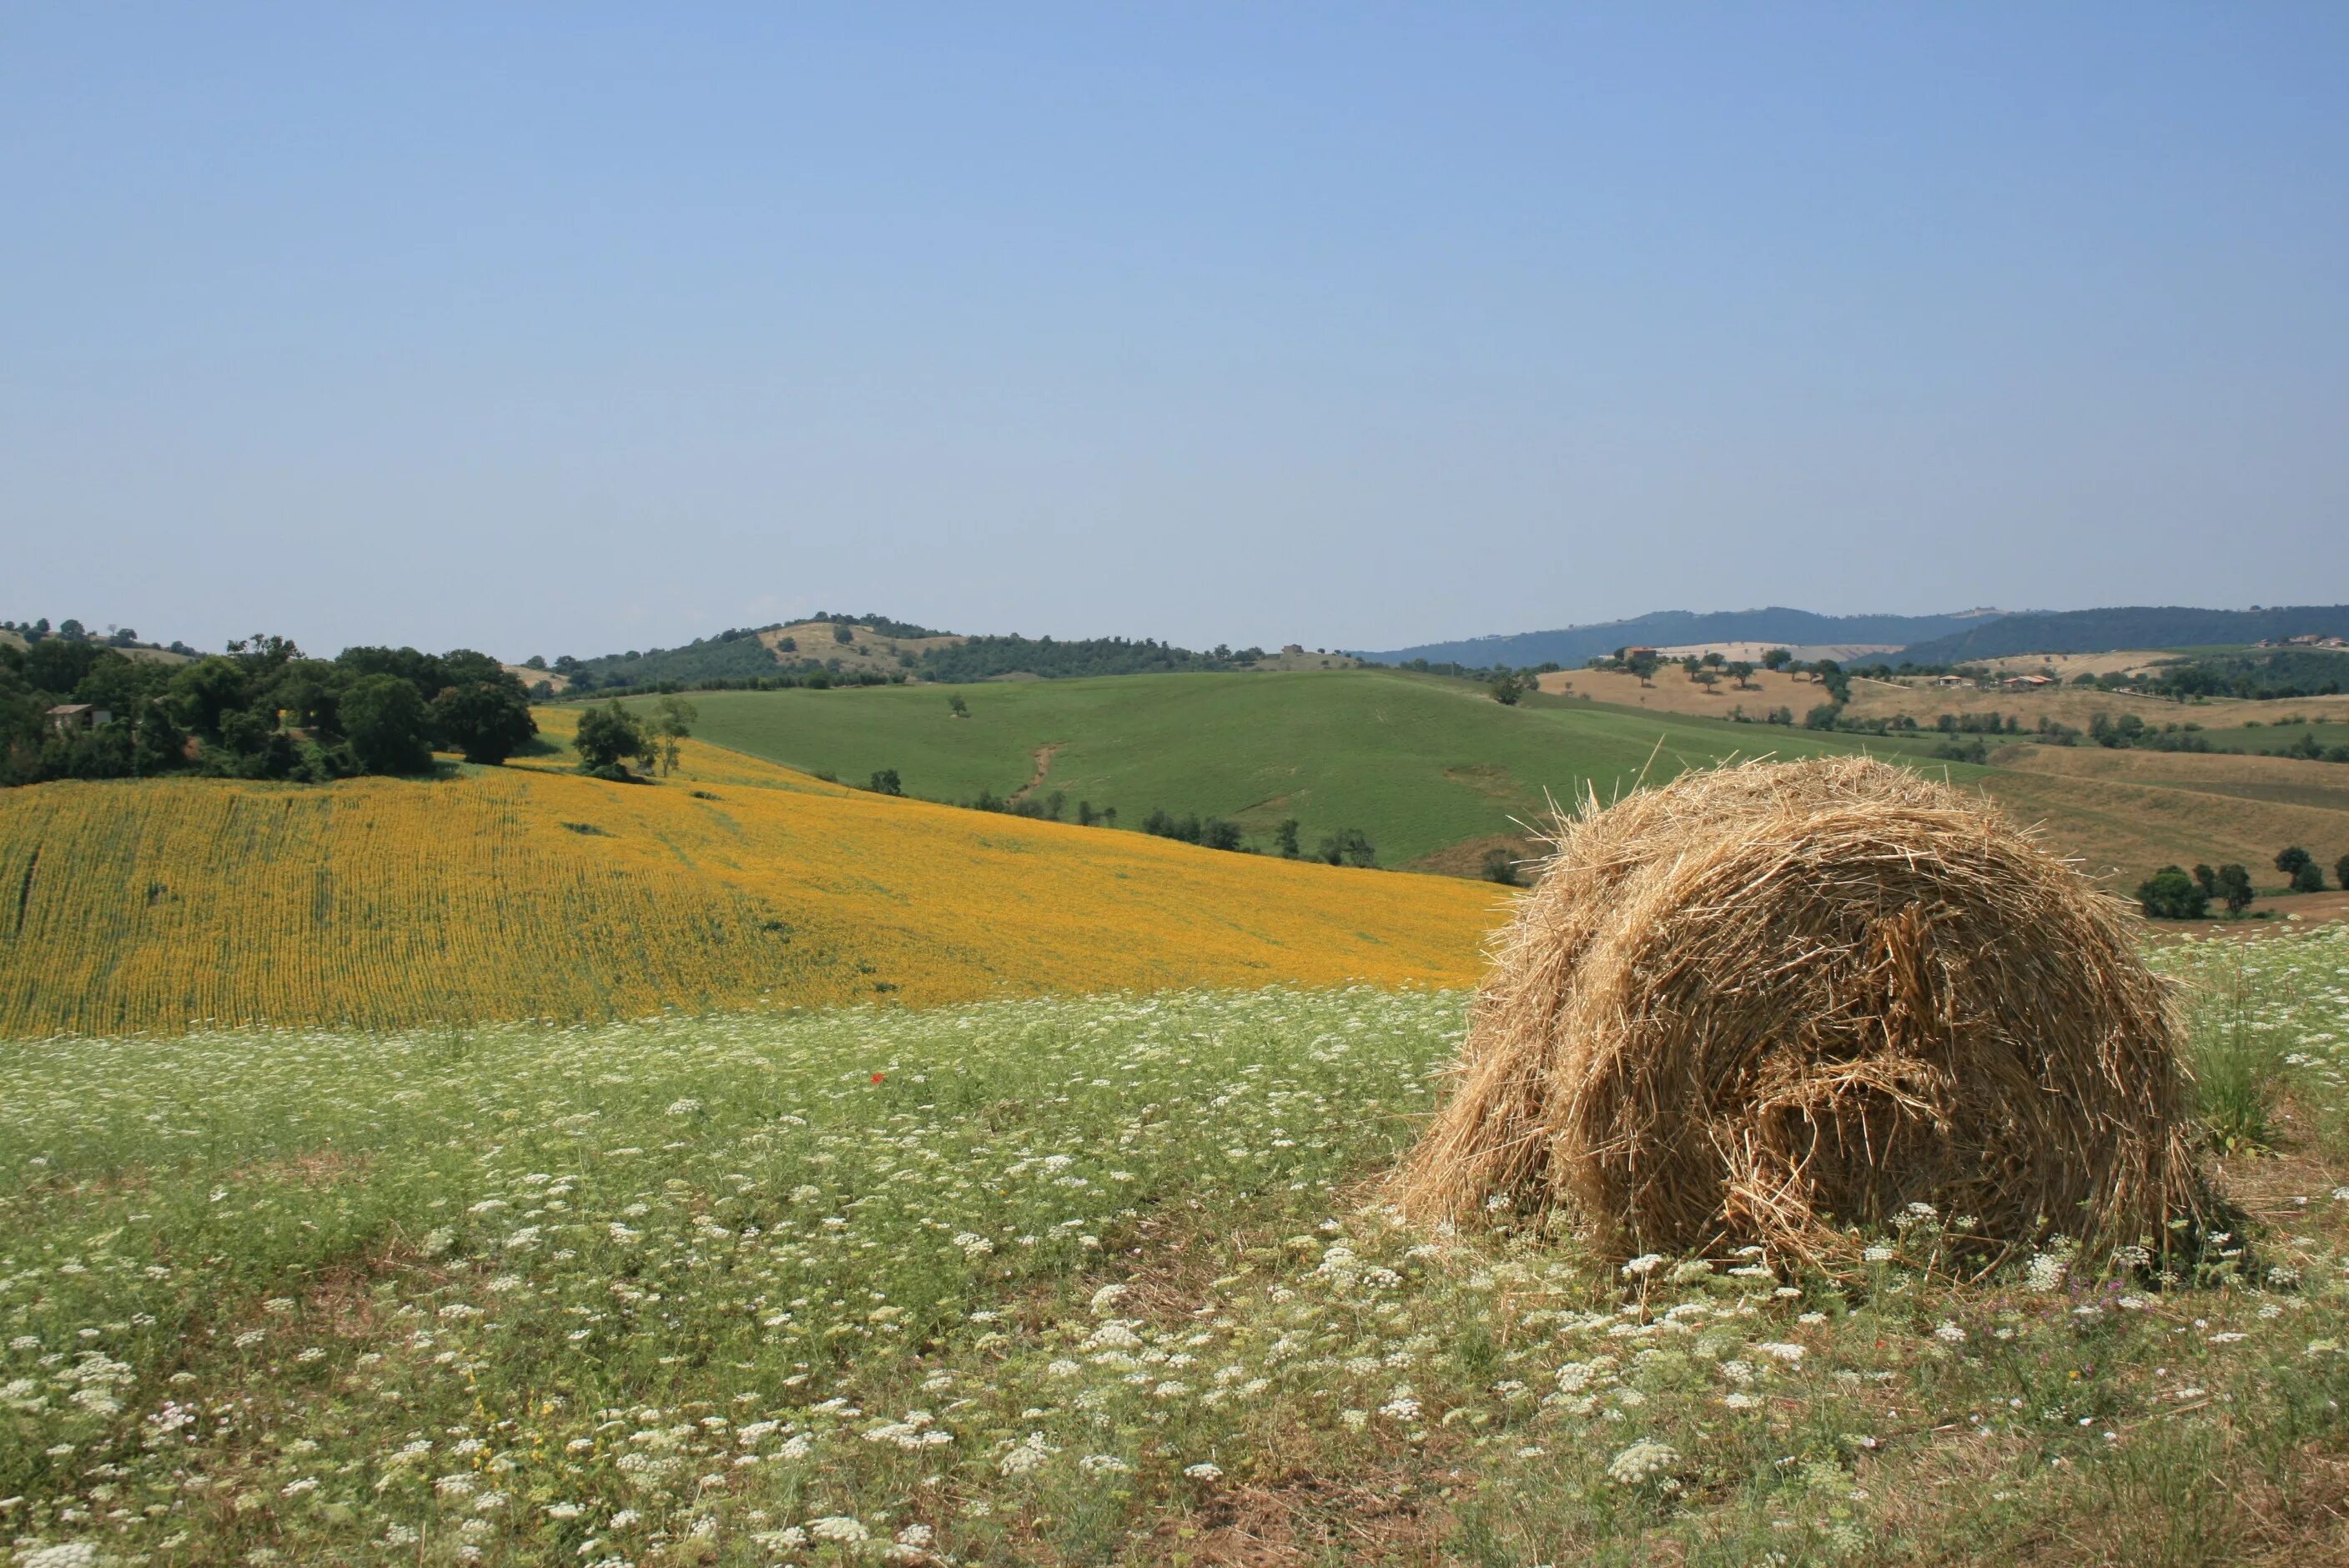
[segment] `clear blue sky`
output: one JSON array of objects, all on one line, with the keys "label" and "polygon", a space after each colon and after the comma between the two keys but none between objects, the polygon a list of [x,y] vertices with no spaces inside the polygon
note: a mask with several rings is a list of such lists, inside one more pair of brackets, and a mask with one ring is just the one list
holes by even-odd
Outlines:
[{"label": "clear blue sky", "polygon": [[1832,612],[2349,600],[2349,5],[2150,5],[1475,6],[1247,5],[9,5],[0,12],[0,614],[78,618],[204,644],[264,627],[326,652],[357,640],[585,655],[842,606],[974,629],[1369,647],[1680,608],[1788,603]]}]

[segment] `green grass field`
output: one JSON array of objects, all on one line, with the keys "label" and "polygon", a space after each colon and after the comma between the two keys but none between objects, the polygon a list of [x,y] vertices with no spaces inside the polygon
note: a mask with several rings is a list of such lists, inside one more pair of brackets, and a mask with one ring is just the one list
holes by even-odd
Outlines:
[{"label": "green grass field", "polygon": [[2256,727],[2228,727],[2206,729],[2201,735],[2215,749],[2274,755],[2299,744],[2303,737],[2311,738],[2320,748],[2349,745],[2349,723],[2320,723],[2263,725]]},{"label": "green grass field", "polygon": [[1409,1142],[1459,1041],[1465,999],[1454,992],[1288,991],[371,1035],[319,1031],[15,1044],[0,1068],[0,1503],[16,1564],[1024,1563],[1827,1563],[2341,1562],[2349,1489],[2349,1146],[2343,1142],[2349,929],[2302,938],[2185,944],[2158,957],[2197,983],[2194,1043],[2223,1182],[2251,1227],[2192,1278],[2075,1273],[2060,1248],[1983,1285],[1956,1286],[1934,1264],[1945,1216],[1911,1217],[1860,1277],[1784,1276],[1746,1259],[1662,1260],[1632,1280],[1586,1259],[1568,1234],[1432,1235],[1388,1212],[1375,1181]]},{"label": "green grass field", "polygon": [[[1982,789],[2022,822],[2044,826],[2052,846],[2113,886],[2127,890],[2165,863],[2262,863],[2286,842],[2321,848],[2327,861],[2349,847],[2349,770],[2307,763],[2305,777],[2217,779],[2210,767],[2230,759],[2185,757],[2168,768],[2133,766],[2156,755],[2013,747],[1995,767],[1940,761],[1942,736],[1858,737],[1633,709],[1547,695],[1505,707],[1473,683],[1389,670],[1326,673],[1194,675],[854,690],[698,694],[698,736],[721,746],[861,785],[877,769],[895,768],[908,793],[952,801],[1013,793],[1043,771],[1040,792],[1061,791],[1071,818],[1080,800],[1117,810],[1120,828],[1135,829],[1154,809],[1236,820],[1261,849],[1283,818],[1297,817],[1305,850],[1340,828],[1363,829],[1384,865],[1475,874],[1487,849],[1526,843],[1516,824],[1546,822],[1548,799],[1568,802],[1588,783],[1607,800],[1634,784],[1735,756],[1805,757],[1864,749]],[[2106,777],[2080,759],[2087,752],[2131,765]],[[970,717],[951,717],[948,698],[961,696]]]},{"label": "green grass field", "polygon": [[[1452,846],[1514,833],[1513,822],[1545,820],[1546,794],[1566,803],[1589,784],[1609,799],[1647,772],[1652,780],[1733,755],[1796,758],[1857,750],[1857,741],[1770,727],[1643,714],[1543,697],[1505,707],[1471,683],[1384,672],[1169,676],[855,690],[694,694],[699,738],[855,784],[894,767],[909,794],[955,802],[1027,787],[1044,761],[1042,789],[1117,810],[1121,827],[1135,828],[1153,809],[1226,817],[1264,841],[1283,818],[1297,817],[1309,850],[1319,835],[1354,826],[1371,834],[1383,865],[1405,865]],[[968,718],[949,715],[950,695],[968,703]],[[1920,756],[1919,748],[1877,746],[1878,751]]]}]

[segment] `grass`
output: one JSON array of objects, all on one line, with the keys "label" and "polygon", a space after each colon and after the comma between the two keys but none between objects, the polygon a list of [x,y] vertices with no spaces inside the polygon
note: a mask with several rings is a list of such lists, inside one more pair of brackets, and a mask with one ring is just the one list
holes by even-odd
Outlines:
[{"label": "grass", "polygon": [[2203,737],[2215,749],[2252,754],[2276,754],[2299,744],[2303,737],[2310,738],[2321,748],[2349,746],[2349,721],[2295,723],[2271,722],[2250,728],[2238,726],[2205,729]]},{"label": "grass", "polygon": [[2204,1044],[2254,1041],[2281,1153],[2220,1167],[2255,1228],[2192,1279],[2095,1278],[2054,1253],[1983,1288],[1954,1288],[1933,1265],[1948,1216],[1911,1216],[1860,1279],[1782,1279],[1750,1259],[1658,1260],[1628,1279],[1592,1269],[1565,1234],[1429,1235],[1396,1221],[1376,1185],[1427,1109],[1462,1028],[1459,993],[1292,990],[377,1035],[311,1031],[18,1044],[0,1065],[0,1500],[21,1562],[767,1563],[771,1562],[1847,1563],[2340,1561],[2349,1394],[2349,1154],[2321,1114],[2343,1104],[2349,932],[2250,944],[2184,944],[2158,956],[2227,1009]]},{"label": "grass", "polygon": [[510,766],[434,781],[366,779],[322,788],[182,779],[53,784],[0,793],[0,1037],[344,1022],[389,1028],[443,1019],[588,1019],[872,1001],[929,1006],[990,995],[1348,980],[1456,985],[1474,977],[1482,935],[1499,917],[1496,889],[1198,850],[1143,835],[1003,818],[867,795],[689,741],[678,777],[638,786],[584,779],[559,765]]},{"label": "grass", "polygon": [[[1378,670],[1287,674],[1181,675],[882,689],[697,694],[698,736],[722,747],[855,783],[894,767],[911,795],[947,801],[1012,793],[1043,775],[1037,788],[1117,810],[1121,827],[1133,828],[1154,809],[1226,817],[1266,842],[1280,820],[1299,818],[1306,843],[1345,827],[1364,828],[1386,865],[1408,865],[1455,846],[1515,834],[1515,823],[1546,818],[1546,799],[1570,799],[1588,782],[1609,799],[1650,770],[1651,779],[1733,755],[1815,756],[1857,750],[1855,741],[1767,727],[1614,711],[1572,703],[1496,704],[1475,684]],[[969,717],[951,717],[950,695],[966,700]]]}]

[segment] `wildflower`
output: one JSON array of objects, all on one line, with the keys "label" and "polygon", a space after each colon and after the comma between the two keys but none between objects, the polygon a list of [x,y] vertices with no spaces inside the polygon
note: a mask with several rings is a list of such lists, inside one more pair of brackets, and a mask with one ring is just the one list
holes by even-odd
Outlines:
[{"label": "wildflower", "polygon": [[1643,1279],[1655,1271],[1665,1261],[1662,1254],[1651,1253],[1634,1257],[1622,1265],[1619,1272],[1624,1279]]},{"label": "wildflower", "polygon": [[1203,1481],[1210,1481],[1220,1479],[1224,1472],[1219,1467],[1211,1462],[1203,1461],[1185,1467],[1183,1473],[1185,1477]]},{"label": "wildflower", "polygon": [[1611,1459],[1608,1466],[1609,1478],[1620,1485],[1637,1486],[1669,1470],[1681,1459],[1676,1449],[1661,1442],[1643,1438],[1621,1450]]},{"label": "wildflower", "polygon": [[2061,1285],[2067,1272],[2067,1265],[2064,1259],[2050,1253],[2039,1253],[2033,1254],[2027,1264],[2025,1284],[2030,1290],[2042,1293],[2052,1292]]},{"label": "wildflower", "polygon": [[853,1545],[869,1540],[871,1532],[854,1517],[834,1515],[819,1517],[809,1521],[806,1527],[809,1536],[814,1540]]},{"label": "wildflower", "polygon": [[1795,1344],[1775,1342],[1766,1342],[1756,1345],[1754,1348],[1760,1353],[1790,1364],[1799,1363],[1806,1353],[1805,1347]]},{"label": "wildflower", "polygon": [[1095,1454],[1081,1457],[1078,1461],[1079,1468],[1086,1472],[1097,1474],[1114,1474],[1130,1473],[1132,1467],[1120,1458],[1109,1455]]},{"label": "wildflower", "polygon": [[17,1559],[18,1568],[88,1568],[98,1562],[97,1547],[89,1543],[76,1542],[35,1550]]},{"label": "wildflower", "polygon": [[1933,1331],[1936,1337],[1952,1345],[1963,1343],[1967,1338],[1967,1333],[1951,1320],[1943,1320]]},{"label": "wildflower", "polygon": [[1047,1443],[1041,1432],[1030,1432],[1020,1443],[1011,1448],[998,1461],[998,1470],[1007,1477],[1030,1473],[1042,1466],[1052,1453],[1059,1451]]}]

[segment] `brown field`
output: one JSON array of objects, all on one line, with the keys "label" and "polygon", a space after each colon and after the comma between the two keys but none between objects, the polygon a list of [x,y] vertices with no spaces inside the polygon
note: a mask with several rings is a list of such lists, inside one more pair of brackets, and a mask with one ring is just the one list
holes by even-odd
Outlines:
[{"label": "brown field", "polygon": [[910,666],[900,655],[917,661],[929,649],[957,645],[968,639],[958,634],[926,638],[898,638],[884,635],[868,626],[848,624],[853,641],[843,644],[835,640],[833,621],[809,621],[788,624],[759,634],[760,640],[772,650],[787,636],[796,641],[797,652],[778,654],[784,662],[810,658],[826,663],[837,657],[842,672],[907,673],[910,679]]},{"label": "brown field", "polygon": [[1260,671],[1310,671],[1330,669],[1360,668],[1361,661],[1350,655],[1340,653],[1321,653],[1307,650],[1298,654],[1272,653],[1247,667]]},{"label": "brown field", "polygon": [[[2287,844],[2301,843],[2328,866],[2349,848],[2349,803],[2335,765],[2025,744],[2000,750],[1980,786],[2013,818],[2044,826],[2052,847],[2080,862],[2083,870],[2124,891],[2163,864],[2239,861],[2251,870],[2255,882],[2277,883],[2271,858]],[[2225,764],[2247,762],[2309,770],[2287,780],[2267,768],[2226,769]],[[2300,798],[2274,799],[2244,792],[2267,788],[2292,789]]]},{"label": "brown field", "polygon": [[2017,674],[2052,672],[2066,682],[2080,674],[2136,673],[2178,656],[2173,654],[2141,650],[2081,654],[2028,654],[1966,661],[2002,674]]},{"label": "brown field", "polygon": [[513,676],[522,681],[526,688],[534,689],[540,682],[546,683],[557,696],[568,689],[570,682],[567,676],[551,670],[535,670],[521,664],[502,663],[501,667],[506,673]]},{"label": "brown field", "polygon": [[1643,685],[1635,676],[1583,669],[1555,672],[1538,676],[1538,689],[1548,694],[1585,697],[1622,707],[1726,718],[1742,705],[1747,716],[1758,718],[1777,706],[1790,707],[1798,724],[1807,709],[1827,700],[1826,690],[1810,676],[1754,670],[1749,688],[1742,688],[1725,673],[1711,689],[1692,680],[1676,665],[1659,670],[1651,684]]},{"label": "brown field", "polygon": [[1854,718],[1892,717],[1905,714],[1928,726],[1941,713],[2013,715],[2024,729],[2035,729],[2041,717],[2085,730],[2098,713],[2115,717],[2133,713],[2151,726],[2194,723],[2209,729],[2237,726],[2253,720],[2268,724],[2285,715],[2303,715],[2317,723],[2349,719],[2349,696],[2262,701],[2216,699],[2188,703],[2068,687],[2023,693],[1937,687],[1927,683],[1890,682],[1854,676],[1847,712]]}]

